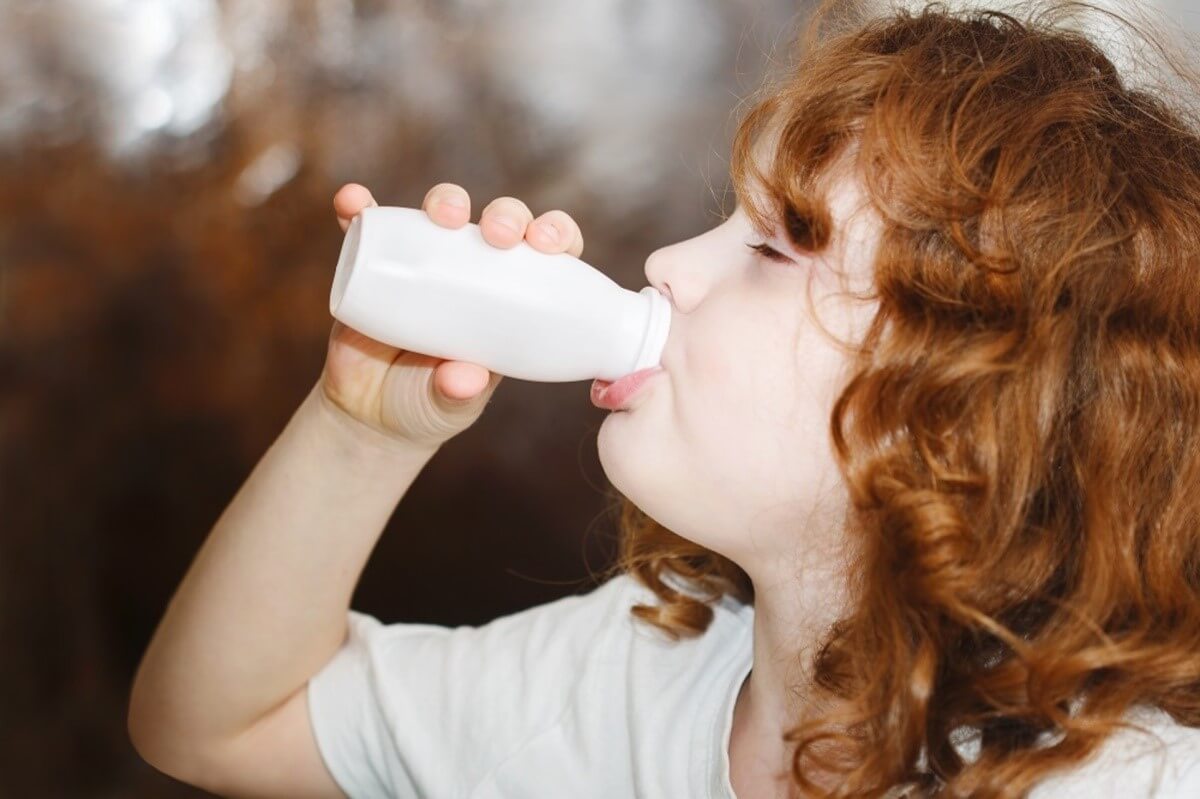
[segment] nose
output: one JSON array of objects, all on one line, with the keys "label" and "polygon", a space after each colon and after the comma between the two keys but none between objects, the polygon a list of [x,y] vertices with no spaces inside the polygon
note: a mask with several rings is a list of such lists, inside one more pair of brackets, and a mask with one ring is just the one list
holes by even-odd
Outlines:
[{"label": "nose", "polygon": [[700,302],[705,291],[704,278],[700,275],[704,270],[688,267],[688,263],[697,257],[697,253],[691,252],[683,241],[654,250],[646,260],[644,269],[647,281],[668,299],[679,313],[688,313]]},{"label": "nose", "polygon": [[666,257],[667,247],[662,247],[652,252],[645,261],[644,272],[648,283],[656,288],[677,308],[677,304],[665,274],[666,268],[663,262]]}]

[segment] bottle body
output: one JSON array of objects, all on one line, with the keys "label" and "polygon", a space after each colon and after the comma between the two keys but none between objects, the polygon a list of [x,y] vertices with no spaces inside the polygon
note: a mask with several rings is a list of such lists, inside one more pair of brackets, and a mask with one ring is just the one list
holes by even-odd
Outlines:
[{"label": "bottle body", "polygon": [[330,297],[330,314],[350,327],[390,345],[436,357],[472,362],[509,377],[544,382],[563,382],[598,378],[609,381],[658,364],[670,324],[670,303],[651,286],[635,292],[624,289],[594,267],[566,253],[541,254],[524,241],[507,250],[487,244],[475,223],[451,230],[435,224],[420,208],[368,207],[352,220],[341,249]]}]

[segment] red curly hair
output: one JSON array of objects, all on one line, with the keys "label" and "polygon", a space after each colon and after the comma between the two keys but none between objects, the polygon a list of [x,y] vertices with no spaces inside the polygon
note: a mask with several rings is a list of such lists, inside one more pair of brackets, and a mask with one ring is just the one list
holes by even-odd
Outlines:
[{"label": "red curly hair", "polygon": [[[811,20],[785,81],[764,89],[735,134],[731,174],[740,202],[757,225],[781,217],[795,242],[817,253],[832,231],[821,176],[846,153],[883,225],[874,272],[879,311],[855,353],[851,377],[831,410],[829,431],[850,497],[846,536],[855,546],[851,610],[833,627],[813,663],[820,710],[789,730],[794,790],[807,797],[878,797],[902,787],[917,795],[1021,797],[1041,778],[1087,759],[1136,704],[1160,707],[1181,725],[1200,726],[1200,238],[1200,126],[1185,102],[1131,87],[1097,45],[1056,17],[1087,4],[1060,3],[1024,20],[995,11],[950,10],[938,3],[881,17],[856,16],[827,1]],[[630,572],[656,593],[658,605],[633,607],[633,615],[678,637],[703,634],[712,618],[711,602],[726,593],[752,603],[754,587],[738,565],[667,530],[618,493],[621,542],[616,571]],[[766,128],[780,132],[768,169],[760,171],[750,151]],[[965,761],[952,744],[951,732],[963,726],[978,731],[979,756]],[[1146,36],[1192,89],[1200,82],[1164,44]],[[682,577],[696,592],[675,591],[668,576]],[[751,184],[762,187],[771,207],[758,206]]]}]

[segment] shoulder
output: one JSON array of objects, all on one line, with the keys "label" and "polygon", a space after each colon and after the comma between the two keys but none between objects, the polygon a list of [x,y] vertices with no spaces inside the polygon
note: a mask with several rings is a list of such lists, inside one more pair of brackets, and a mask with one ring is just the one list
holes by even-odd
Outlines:
[{"label": "shoulder", "polygon": [[1200,796],[1200,729],[1177,724],[1164,712],[1155,708],[1136,708],[1125,717],[1140,729],[1123,728],[1114,732],[1087,761],[1070,771],[1048,778],[1031,792],[1030,799],[1194,799]]},{"label": "shoulder", "polygon": [[627,699],[632,693],[654,700],[652,686],[669,685],[666,658],[640,658],[641,640],[634,631],[631,606],[651,600],[652,592],[624,573],[588,590],[497,618],[481,626],[448,627],[411,623],[384,624],[369,614],[350,611],[347,640],[327,665],[308,682],[310,718],[320,752],[339,783],[350,796],[458,796],[488,784],[509,786],[504,795],[545,796],[538,787],[550,768],[580,795],[589,795],[586,780],[602,777],[617,787],[603,795],[628,795],[619,773],[598,776],[594,765],[607,763],[615,735],[626,734],[633,720]]}]

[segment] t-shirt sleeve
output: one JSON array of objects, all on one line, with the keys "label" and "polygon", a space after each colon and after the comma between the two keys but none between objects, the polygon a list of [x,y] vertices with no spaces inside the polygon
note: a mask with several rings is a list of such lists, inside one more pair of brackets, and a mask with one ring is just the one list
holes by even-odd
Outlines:
[{"label": "t-shirt sleeve", "polygon": [[1200,729],[1173,724],[1163,711],[1139,708],[1130,713],[1130,720],[1145,725],[1147,733],[1128,729],[1115,731],[1087,761],[1075,769],[1049,778],[1030,791],[1030,799],[1200,799]]},{"label": "t-shirt sleeve", "polygon": [[331,660],[308,683],[310,719],[320,753],[337,783],[351,799],[463,796],[525,741],[556,723],[567,709],[581,700],[604,701],[602,688],[590,677],[614,654],[605,640],[627,620],[632,578],[623,574],[585,595],[571,596],[497,619],[483,626],[450,628],[424,624],[384,624],[367,614],[349,611],[347,638]]}]

